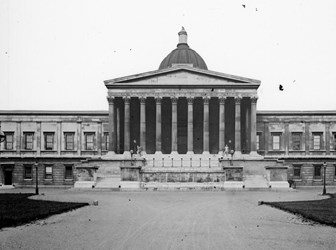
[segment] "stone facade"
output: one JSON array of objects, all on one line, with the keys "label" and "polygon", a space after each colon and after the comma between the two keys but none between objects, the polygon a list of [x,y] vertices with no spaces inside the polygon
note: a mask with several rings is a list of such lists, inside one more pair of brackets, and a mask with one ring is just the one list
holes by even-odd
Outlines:
[{"label": "stone facade", "polygon": [[69,111],[0,111],[0,125],[6,139],[0,146],[0,186],[35,186],[36,176],[41,186],[72,186],[80,188],[242,188],[263,188],[288,187],[288,182],[292,185],[321,185],[325,170],[327,185],[336,185],[336,111],[308,111],[304,112],[288,111],[257,111],[259,80],[226,74],[209,70],[200,55],[190,49],[187,43],[187,32],[183,29],[179,34],[179,44],[164,60],[157,70],[104,81],[107,92],[108,111],[73,112]]}]

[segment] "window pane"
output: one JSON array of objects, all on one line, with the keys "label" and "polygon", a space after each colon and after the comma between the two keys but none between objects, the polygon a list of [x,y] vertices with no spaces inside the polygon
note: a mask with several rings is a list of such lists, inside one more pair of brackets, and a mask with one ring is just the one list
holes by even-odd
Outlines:
[{"label": "window pane", "polygon": [[292,133],[292,146],[293,150],[300,150],[301,148],[301,133]]},{"label": "window pane", "polygon": [[314,177],[321,177],[321,166],[314,166]]},{"label": "window pane", "polygon": [[86,150],[93,150],[94,148],[94,134],[92,133],[87,133],[86,135],[85,133],[86,146]]},{"label": "window pane", "polygon": [[273,150],[279,150],[280,148],[280,136],[278,135],[273,135]]},{"label": "window pane", "polygon": [[74,133],[65,133],[65,150],[74,150]]},{"label": "window pane", "polygon": [[54,133],[45,133],[45,149],[47,150],[51,150],[53,149],[54,139]]},{"label": "window pane", "polygon": [[301,166],[294,166],[294,177],[300,177],[301,175]]},{"label": "window pane", "polygon": [[65,166],[65,179],[73,179],[73,170],[72,166]]},{"label": "window pane", "polygon": [[14,135],[13,133],[5,133],[5,149],[7,150],[11,150],[13,149]]},{"label": "window pane", "polygon": [[24,135],[25,143],[24,148],[27,150],[32,150],[33,148],[33,133],[25,133]]},{"label": "window pane", "polygon": [[45,179],[52,179],[52,167],[50,166],[46,166],[45,169]]},{"label": "window pane", "polygon": [[333,133],[333,143],[334,147],[333,147],[335,151],[336,149],[336,133]]},{"label": "window pane", "polygon": [[260,142],[260,134],[257,134],[256,139],[256,149],[259,150],[260,148],[260,144],[259,146]]},{"label": "window pane", "polygon": [[32,166],[25,166],[24,169],[24,179],[32,179]]},{"label": "window pane", "polygon": [[108,150],[109,144],[109,134],[108,133],[104,133],[104,137],[103,142],[104,146],[103,144],[103,150]]},{"label": "window pane", "polygon": [[321,136],[319,134],[315,134],[314,136],[313,134],[313,149],[315,150],[319,150],[320,148],[320,142]]}]

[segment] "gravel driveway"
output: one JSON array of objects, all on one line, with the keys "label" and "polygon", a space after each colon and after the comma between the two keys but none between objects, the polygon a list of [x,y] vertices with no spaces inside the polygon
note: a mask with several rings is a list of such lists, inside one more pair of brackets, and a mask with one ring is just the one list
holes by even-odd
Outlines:
[{"label": "gravel driveway", "polygon": [[284,192],[262,191],[172,192],[108,192],[64,190],[44,190],[45,194],[35,198],[69,201],[86,201],[91,202],[98,200],[99,206],[89,206],[55,216],[26,225],[13,228],[5,228],[0,231],[0,249],[335,249],[336,243],[336,228],[303,221],[296,216],[267,206],[258,206],[258,200],[268,201],[321,199],[320,190],[313,189]]}]

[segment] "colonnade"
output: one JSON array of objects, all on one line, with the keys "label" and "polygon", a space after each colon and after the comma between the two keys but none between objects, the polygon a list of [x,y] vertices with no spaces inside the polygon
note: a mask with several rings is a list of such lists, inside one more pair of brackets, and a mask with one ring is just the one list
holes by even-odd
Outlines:
[{"label": "colonnade", "polygon": [[[143,152],[146,152],[146,97],[144,96],[139,97],[123,96],[124,104],[124,152],[130,152],[130,102],[131,98],[139,98],[140,102],[140,143]],[[116,123],[115,118],[115,97],[110,95],[107,98],[109,105],[109,151],[115,154],[117,144],[116,139],[117,137],[115,128]],[[156,115],[155,122],[156,129],[155,136],[156,140],[155,144],[156,154],[160,154],[162,146],[162,108],[161,104],[162,98],[161,96],[154,96],[156,105],[155,111]],[[242,97],[238,95],[239,96],[233,96],[235,105],[235,154],[241,154],[241,105]],[[193,125],[194,121],[193,112],[193,107],[194,97],[188,96],[187,101],[188,108],[187,113],[187,154],[194,154],[193,141]],[[203,154],[209,154],[209,104],[210,96],[203,96]],[[171,154],[177,153],[178,149],[177,126],[177,107],[178,97],[170,97],[172,106],[171,143]],[[228,96],[218,96],[219,102],[219,152],[224,151],[225,143],[225,101]],[[257,96],[249,96],[251,105],[250,108],[250,125],[251,137],[250,144],[251,153],[256,151],[256,108]]]}]

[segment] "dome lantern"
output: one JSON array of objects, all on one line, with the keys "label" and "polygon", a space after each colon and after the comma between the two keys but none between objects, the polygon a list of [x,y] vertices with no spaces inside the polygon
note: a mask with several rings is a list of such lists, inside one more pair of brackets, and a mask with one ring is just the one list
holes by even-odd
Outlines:
[{"label": "dome lantern", "polygon": [[184,28],[183,26],[182,29],[178,34],[179,37],[179,41],[177,45],[177,48],[172,51],[164,58],[159,67],[159,70],[176,66],[177,65],[187,65],[193,67],[202,69],[207,70],[207,66],[205,62],[201,56],[195,51],[190,48],[187,43],[187,33]]}]

